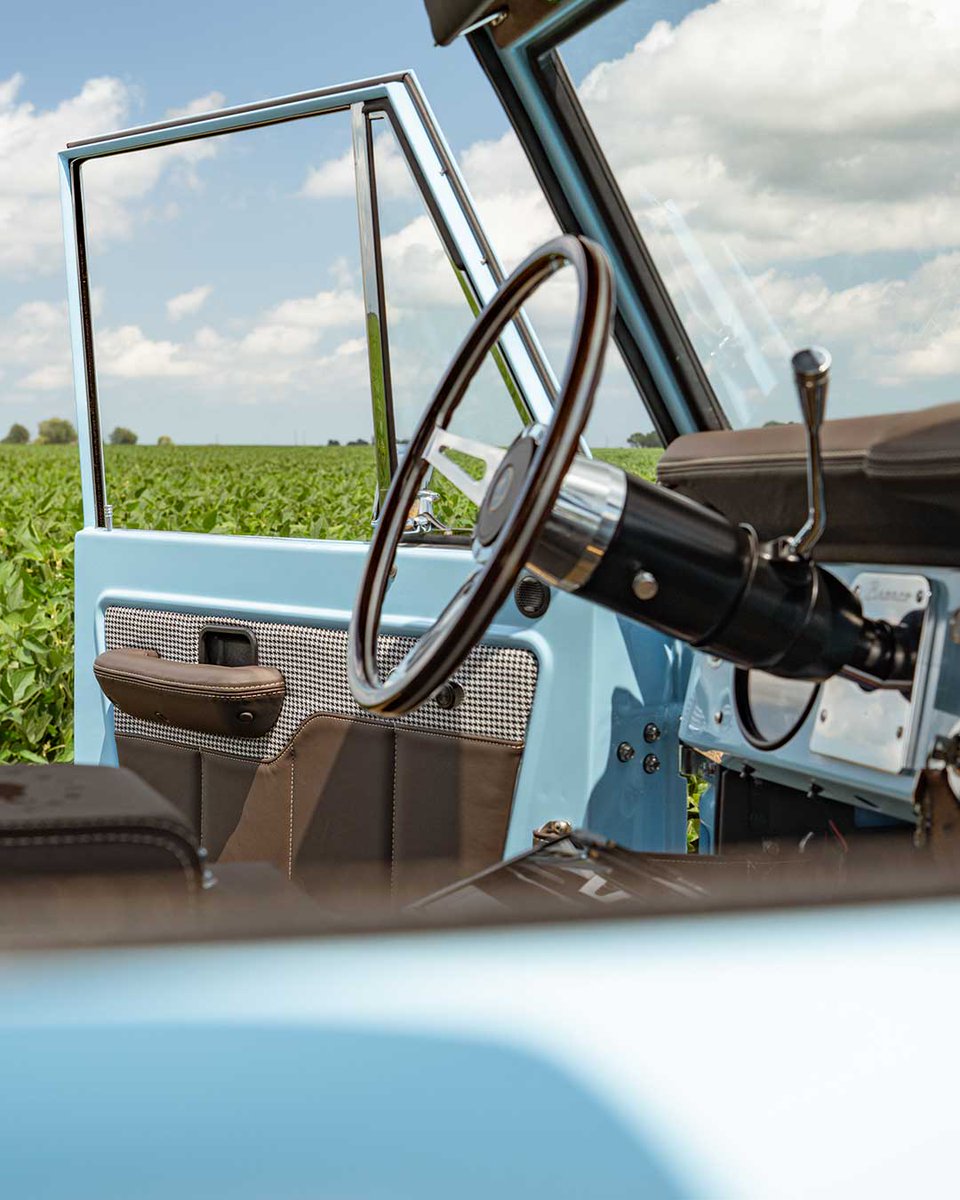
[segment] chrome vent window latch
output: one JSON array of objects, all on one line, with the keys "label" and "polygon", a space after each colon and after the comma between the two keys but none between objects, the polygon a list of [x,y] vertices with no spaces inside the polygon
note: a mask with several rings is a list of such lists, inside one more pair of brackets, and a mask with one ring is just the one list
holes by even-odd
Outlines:
[{"label": "chrome vent window latch", "polygon": [[435,514],[434,505],[439,498],[439,493],[425,488],[419,491],[415,503],[411,508],[407,523],[404,532],[421,534],[450,532],[450,528]]}]

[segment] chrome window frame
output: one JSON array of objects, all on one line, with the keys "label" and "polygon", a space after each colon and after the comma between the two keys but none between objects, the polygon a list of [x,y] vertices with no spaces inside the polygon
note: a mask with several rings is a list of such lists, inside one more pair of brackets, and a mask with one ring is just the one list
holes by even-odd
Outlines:
[{"label": "chrome window frame", "polygon": [[351,105],[351,122],[365,323],[365,333],[367,344],[377,482],[374,503],[374,519],[378,513],[380,497],[385,495],[397,466],[397,454],[384,277],[381,249],[381,236],[372,123],[373,113],[360,101]]},{"label": "chrome window frame", "polygon": [[[59,155],[68,295],[85,527],[109,528],[109,511],[104,468],[88,268],[81,169],[89,160],[341,111],[352,114],[365,309],[379,318],[379,345],[371,347],[371,328],[367,322],[368,353],[380,365],[382,385],[378,391],[371,371],[371,395],[380,488],[395,469],[397,456],[390,389],[389,346],[382,319],[384,303],[382,265],[380,261],[375,172],[370,153],[370,119],[381,113],[389,118],[427,209],[454,269],[468,285],[478,308],[489,302],[505,276],[483,231],[469,192],[413,72],[402,72],[139,127],[69,144]],[[525,420],[548,422],[558,384],[525,316],[501,336],[501,351],[524,407]]]}]

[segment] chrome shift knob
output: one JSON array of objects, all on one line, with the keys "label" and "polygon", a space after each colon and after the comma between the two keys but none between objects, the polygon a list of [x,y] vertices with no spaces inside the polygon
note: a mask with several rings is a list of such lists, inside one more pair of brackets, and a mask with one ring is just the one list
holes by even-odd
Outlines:
[{"label": "chrome shift knob", "polygon": [[804,526],[787,542],[793,553],[799,556],[808,555],[822,536],[826,522],[823,472],[820,439],[820,430],[824,418],[829,387],[829,379],[832,359],[828,351],[819,347],[811,347],[798,351],[791,360],[807,441],[807,470],[808,516]]},{"label": "chrome shift knob", "polygon": [[808,430],[819,430],[824,417],[829,386],[829,379],[832,360],[828,351],[819,347],[811,347],[799,351],[792,358],[794,377],[804,422]]}]

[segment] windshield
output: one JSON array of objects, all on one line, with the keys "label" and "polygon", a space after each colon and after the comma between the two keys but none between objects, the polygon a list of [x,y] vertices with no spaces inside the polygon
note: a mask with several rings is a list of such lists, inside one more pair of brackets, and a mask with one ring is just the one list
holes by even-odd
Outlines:
[{"label": "windshield", "polygon": [[788,360],[795,349],[813,342],[826,346],[834,357],[831,416],[852,416],[914,408],[957,399],[956,374],[960,363],[960,211],[956,183],[960,158],[955,129],[960,110],[960,82],[955,69],[960,41],[960,6],[953,0],[673,0],[629,0],[565,42],[560,49],[582,105],[731,425],[752,426],[798,419]]}]

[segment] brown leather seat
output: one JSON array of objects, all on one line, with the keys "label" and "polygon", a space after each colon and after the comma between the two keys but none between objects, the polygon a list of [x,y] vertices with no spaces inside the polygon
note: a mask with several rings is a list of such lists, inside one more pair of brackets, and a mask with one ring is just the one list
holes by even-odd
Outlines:
[{"label": "brown leather seat", "polygon": [[29,875],[131,875],[145,873],[170,876],[180,888],[192,892],[199,889],[202,877],[201,858],[194,834],[176,808],[129,770],[97,766],[16,764],[0,766],[0,880]]}]

